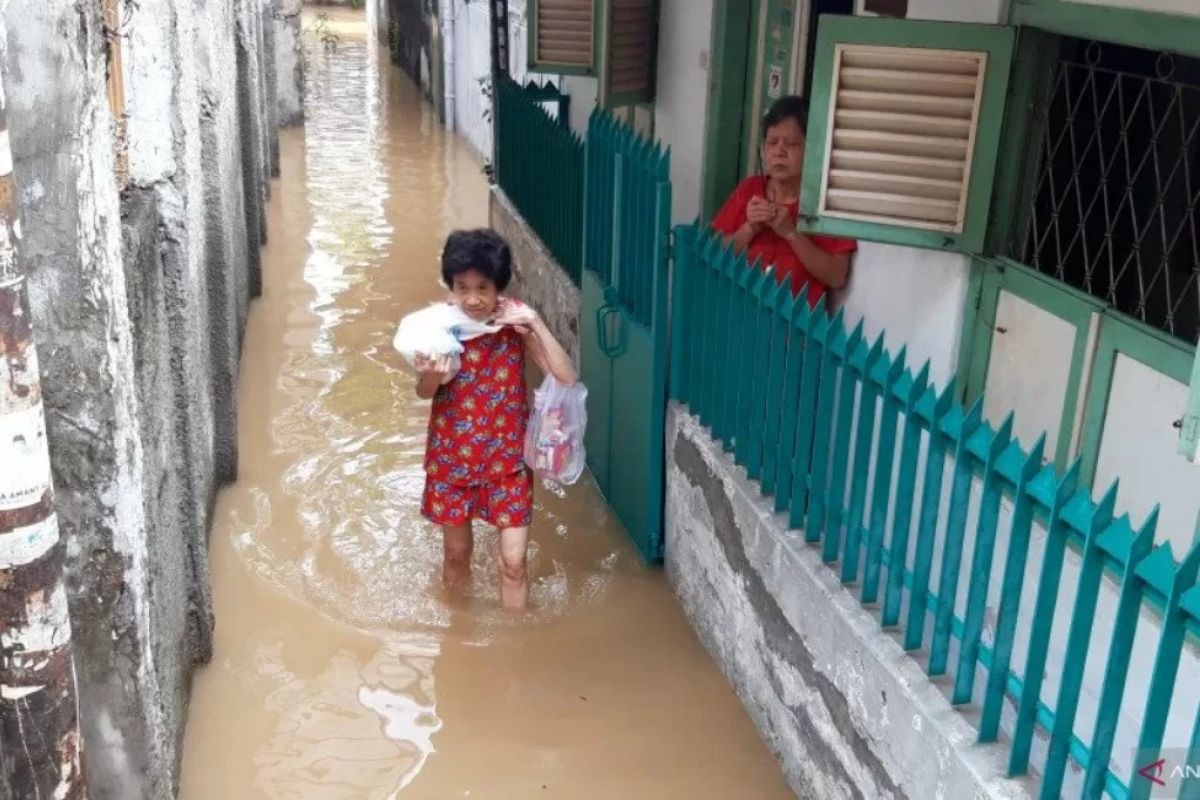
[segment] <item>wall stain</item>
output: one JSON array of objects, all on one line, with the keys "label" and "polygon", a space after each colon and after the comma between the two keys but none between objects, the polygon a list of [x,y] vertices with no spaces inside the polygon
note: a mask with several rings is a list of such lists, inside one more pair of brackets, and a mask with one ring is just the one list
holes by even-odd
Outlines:
[{"label": "wall stain", "polygon": [[[725,492],[722,479],[715,474],[704,458],[698,446],[681,431],[676,436],[673,454],[677,466],[690,483],[701,490],[713,522],[714,534],[731,569],[741,577],[745,593],[758,612],[768,652],[797,671],[808,686],[816,690],[835,725],[861,764],[872,776],[878,787],[895,798],[908,797],[892,779],[887,769],[854,723],[847,699],[832,681],[816,667],[812,653],[790,624],[780,606],[747,556],[733,507]],[[854,797],[860,800],[864,797],[855,780],[834,750],[816,732],[816,723],[804,705],[789,706],[801,729],[812,732],[805,739],[827,774],[836,775],[850,787]],[[778,676],[769,667],[765,671],[776,695],[783,697],[785,693]]]}]

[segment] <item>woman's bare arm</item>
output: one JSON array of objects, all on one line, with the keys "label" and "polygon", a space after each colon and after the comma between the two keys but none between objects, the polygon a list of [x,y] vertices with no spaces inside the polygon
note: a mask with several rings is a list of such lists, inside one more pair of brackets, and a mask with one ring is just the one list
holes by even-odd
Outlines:
[{"label": "woman's bare arm", "polygon": [[572,386],[577,382],[578,376],[572,360],[550,331],[543,320],[539,316],[529,327],[526,337],[527,348],[531,356],[543,372],[554,377],[557,382],[565,386]]},{"label": "woman's bare arm", "polygon": [[847,283],[850,265],[850,253],[831,254],[823,250],[806,235],[796,231],[790,231],[784,238],[792,250],[804,265],[808,273],[830,290],[842,289]]}]

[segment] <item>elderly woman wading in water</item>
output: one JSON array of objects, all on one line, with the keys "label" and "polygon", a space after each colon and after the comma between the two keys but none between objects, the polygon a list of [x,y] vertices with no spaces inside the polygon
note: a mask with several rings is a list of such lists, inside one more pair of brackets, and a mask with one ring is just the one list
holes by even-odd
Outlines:
[{"label": "elderly woman wading in water", "polygon": [[744,180],[733,192],[712,222],[713,229],[724,236],[752,262],[757,260],[789,279],[794,294],[808,283],[808,302],[814,305],[827,289],[841,289],[847,281],[851,254],[858,247],[854,240],[796,232],[801,181],[806,141],[807,105],[800,97],[783,97],[773,105],[764,118],[762,154],[763,172]]},{"label": "elderly woman wading in water", "polygon": [[419,356],[415,362],[420,375],[416,388],[418,397],[433,400],[425,459],[426,481],[422,504],[422,515],[442,528],[444,549],[443,580],[449,590],[461,589],[469,577],[473,543],[473,522],[477,519],[500,528],[500,581],[503,606],[513,609],[525,608],[528,592],[526,553],[533,512],[533,474],[522,458],[529,413],[525,375],[526,355],[564,386],[572,386],[578,379],[571,359],[532,308],[501,294],[512,280],[512,256],[508,244],[492,230],[455,231],[448,237],[442,256],[442,280],[450,291],[448,303],[459,307],[469,320],[494,326],[499,330],[464,342],[460,369],[452,374],[449,356]]}]

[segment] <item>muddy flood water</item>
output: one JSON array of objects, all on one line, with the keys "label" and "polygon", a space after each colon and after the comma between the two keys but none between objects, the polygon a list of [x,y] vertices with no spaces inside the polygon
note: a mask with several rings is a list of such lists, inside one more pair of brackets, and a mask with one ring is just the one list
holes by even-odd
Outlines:
[{"label": "muddy flood water", "polygon": [[361,18],[336,16],[341,45],[329,53],[311,40],[306,128],[282,134],[283,176],[273,187],[264,264],[265,295],[252,306],[240,386],[240,479],[220,494],[211,544],[217,621],[215,657],[196,677],[185,748],[181,796],[187,800],[386,800],[390,798],[778,798],[792,797],[740,702],[693,635],[661,571],[644,568],[600,497],[586,481],[560,493],[540,487],[530,555],[530,610],[516,617],[499,608],[495,533],[479,532],[471,600],[448,605],[440,590],[440,536],[418,514],[428,404],[414,397],[414,379],[389,344],[399,317],[438,296],[437,259],[443,238],[451,228],[487,224],[487,189],[478,159],[458,140],[445,134],[417,91],[367,39]]}]

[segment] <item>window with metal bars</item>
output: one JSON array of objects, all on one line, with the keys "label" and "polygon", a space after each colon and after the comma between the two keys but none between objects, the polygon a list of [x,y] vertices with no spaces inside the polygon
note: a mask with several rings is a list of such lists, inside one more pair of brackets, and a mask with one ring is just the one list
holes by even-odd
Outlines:
[{"label": "window with metal bars", "polygon": [[1034,268],[1102,300],[1118,310],[1192,344],[1200,333],[1200,59],[1111,43],[1064,37],[1040,116],[1039,159],[1035,177],[1028,189],[1026,223],[1008,242],[1009,254]]}]

